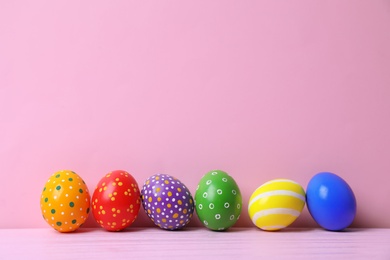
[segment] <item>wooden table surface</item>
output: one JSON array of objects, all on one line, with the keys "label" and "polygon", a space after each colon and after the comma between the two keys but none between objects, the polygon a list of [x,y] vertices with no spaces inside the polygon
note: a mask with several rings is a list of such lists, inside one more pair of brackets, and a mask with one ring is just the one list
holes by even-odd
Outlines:
[{"label": "wooden table surface", "polygon": [[119,259],[166,259],[262,259],[385,259],[390,260],[390,229],[353,229],[343,232],[330,232],[319,229],[287,229],[277,232],[265,232],[255,228],[234,228],[224,232],[216,232],[201,228],[191,228],[180,231],[167,231],[156,228],[130,228],[123,232],[107,232],[101,229],[84,228],[74,233],[63,234],[48,228],[49,229],[0,229],[0,259]]}]

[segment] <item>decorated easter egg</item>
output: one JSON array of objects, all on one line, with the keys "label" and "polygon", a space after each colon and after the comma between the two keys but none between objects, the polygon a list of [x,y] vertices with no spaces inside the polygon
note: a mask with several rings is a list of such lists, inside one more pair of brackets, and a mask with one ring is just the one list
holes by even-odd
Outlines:
[{"label": "decorated easter egg", "polygon": [[351,188],[345,180],[335,174],[328,172],[323,172],[313,176],[308,184],[306,192],[307,206],[311,215],[318,224],[325,229],[333,231],[337,231],[342,230],[350,226],[354,219],[356,214],[356,208],[357,208],[355,196]]},{"label": "decorated easter egg", "polygon": [[74,172],[69,170],[63,170],[55,173],[50,177],[44,187],[41,197],[40,204],[43,217],[49,225],[59,232],[71,232],[77,230],[87,219],[90,209],[90,195],[87,186],[80,176]]},{"label": "decorated easter egg", "polygon": [[153,222],[156,225],[163,229],[172,230],[176,230],[182,228],[189,223],[193,215],[194,207],[193,199],[187,187],[179,180],[169,175],[163,174],[157,174],[148,178],[145,182],[141,191],[143,207],[147,215]]},{"label": "decorated easter egg", "polygon": [[225,230],[234,225],[240,216],[242,205],[242,198],[240,190],[234,179],[224,171],[218,170],[208,172],[202,177],[198,185],[195,196],[195,202],[197,215],[204,226],[211,230]]},{"label": "decorated easter egg", "polygon": [[109,231],[120,231],[131,225],[134,222],[138,215],[140,207],[140,193],[138,185],[132,175],[125,171],[121,170],[116,170],[105,175],[98,183],[92,198],[92,211],[95,219],[100,226]]},{"label": "decorated easter egg", "polygon": [[301,213],[305,204],[305,193],[300,184],[288,179],[277,179],[266,182],[254,191],[250,198],[248,208],[249,215],[253,223],[260,229],[268,231],[274,231],[282,229],[293,223]]}]

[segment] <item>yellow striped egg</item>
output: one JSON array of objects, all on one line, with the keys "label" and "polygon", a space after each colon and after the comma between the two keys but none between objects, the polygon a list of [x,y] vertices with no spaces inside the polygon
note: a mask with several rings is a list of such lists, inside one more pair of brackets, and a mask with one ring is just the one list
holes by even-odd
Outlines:
[{"label": "yellow striped egg", "polygon": [[288,179],[277,179],[266,182],[254,191],[250,198],[248,208],[249,215],[253,223],[260,229],[268,231],[274,231],[282,229],[290,225],[297,219],[305,205],[305,190],[297,183]]}]

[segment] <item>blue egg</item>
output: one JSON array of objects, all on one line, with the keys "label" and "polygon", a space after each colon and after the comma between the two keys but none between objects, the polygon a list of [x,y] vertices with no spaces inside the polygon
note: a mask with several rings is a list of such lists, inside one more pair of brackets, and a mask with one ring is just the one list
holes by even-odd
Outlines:
[{"label": "blue egg", "polygon": [[309,211],[311,215],[318,224],[325,229],[332,231],[339,231],[344,229],[351,225],[356,215],[356,201],[355,196],[351,188],[347,183],[347,182],[337,175],[329,172],[323,172],[315,175],[310,181],[307,187],[306,195],[307,205]]}]

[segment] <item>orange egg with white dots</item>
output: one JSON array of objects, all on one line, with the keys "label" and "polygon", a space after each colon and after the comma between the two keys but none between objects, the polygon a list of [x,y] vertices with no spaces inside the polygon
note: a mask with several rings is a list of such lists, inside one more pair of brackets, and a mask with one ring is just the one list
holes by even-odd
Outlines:
[{"label": "orange egg with white dots", "polygon": [[45,186],[41,195],[40,205],[43,217],[51,227],[60,232],[72,232],[78,229],[87,219],[90,209],[90,195],[87,186],[80,176],[74,172],[69,170],[63,170],[55,173],[49,178]]},{"label": "orange egg with white dots", "polygon": [[109,231],[120,231],[128,227],[134,222],[138,215],[141,203],[140,198],[140,192],[136,181],[130,173],[120,170],[116,170],[105,175],[99,182],[92,196],[92,211],[95,219],[100,226]]}]

